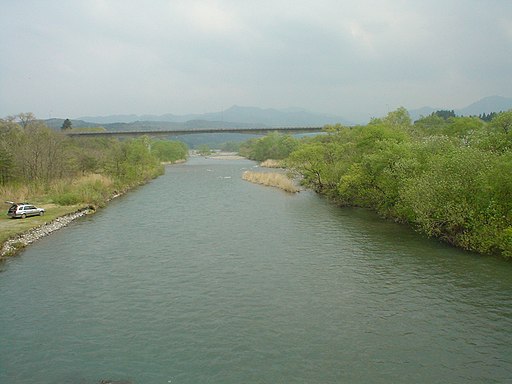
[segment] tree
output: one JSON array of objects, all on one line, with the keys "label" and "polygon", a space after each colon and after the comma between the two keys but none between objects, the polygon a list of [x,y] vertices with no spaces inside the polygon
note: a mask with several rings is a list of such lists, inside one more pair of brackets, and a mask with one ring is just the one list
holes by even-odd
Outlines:
[{"label": "tree", "polygon": [[272,159],[278,160],[286,158],[291,152],[297,148],[298,144],[298,140],[289,135],[284,135],[277,132],[273,132],[264,137],[257,139],[251,139],[242,144],[239,149],[240,154],[254,160],[261,161]]},{"label": "tree", "polygon": [[151,145],[151,150],[154,155],[161,161],[166,162],[175,162],[179,160],[183,160],[187,158],[188,150],[187,146],[183,142],[166,140],[153,141]]},{"label": "tree", "polygon": [[212,152],[210,148],[207,144],[202,144],[197,147],[197,152],[202,156],[209,156],[211,153]]},{"label": "tree", "polygon": [[490,123],[489,123],[491,127],[495,128],[507,134],[511,131],[512,131],[512,110],[508,110],[510,111],[500,113],[493,118]]},{"label": "tree", "polygon": [[5,149],[0,147],[0,185],[4,185],[11,180],[13,173],[13,158],[12,154]]},{"label": "tree", "polygon": [[29,113],[21,113],[17,115],[18,120],[19,118],[20,124],[25,130],[31,123],[33,123],[36,119],[33,113],[31,112],[27,112]]},{"label": "tree", "polygon": [[387,124],[394,127],[399,127],[406,128],[410,127],[411,123],[411,119],[409,113],[404,107],[400,107],[394,111],[389,112],[386,117],[383,118],[382,121]]},{"label": "tree", "polygon": [[66,118],[63,123],[61,129],[63,130],[67,130],[72,128],[72,122],[67,118]]},{"label": "tree", "polygon": [[480,131],[484,124],[482,120],[477,117],[452,117],[447,120],[447,124],[444,129],[443,133],[449,136],[462,138],[469,135],[470,133]]},{"label": "tree", "polygon": [[446,120],[447,119],[452,117],[456,117],[454,110],[437,110],[437,111],[432,113],[432,116],[437,116],[442,118]]}]

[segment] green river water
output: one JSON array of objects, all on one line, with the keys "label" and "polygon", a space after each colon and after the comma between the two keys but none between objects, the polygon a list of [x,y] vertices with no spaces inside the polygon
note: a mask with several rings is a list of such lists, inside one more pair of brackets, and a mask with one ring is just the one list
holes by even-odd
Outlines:
[{"label": "green river water", "polygon": [[0,384],[60,383],[92,384],[104,379],[123,380],[136,384],[157,383],[512,383],[512,262],[462,252],[421,236],[403,226],[386,222],[363,210],[338,208],[309,191],[294,195],[241,180],[242,172],[255,166],[252,161],[193,158],[185,164],[168,167],[165,175],[111,202],[106,208],[41,240],[1,266],[0,281]]}]

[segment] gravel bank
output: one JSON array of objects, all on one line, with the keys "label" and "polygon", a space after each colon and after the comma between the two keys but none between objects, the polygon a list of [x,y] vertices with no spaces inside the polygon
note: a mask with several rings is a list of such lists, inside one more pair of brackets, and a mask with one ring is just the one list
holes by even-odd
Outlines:
[{"label": "gravel bank", "polygon": [[12,255],[39,239],[46,236],[59,229],[66,226],[74,220],[91,213],[95,211],[90,208],[85,208],[70,214],[59,217],[52,221],[31,229],[23,233],[13,237],[5,242],[0,250],[0,259],[6,256]]}]

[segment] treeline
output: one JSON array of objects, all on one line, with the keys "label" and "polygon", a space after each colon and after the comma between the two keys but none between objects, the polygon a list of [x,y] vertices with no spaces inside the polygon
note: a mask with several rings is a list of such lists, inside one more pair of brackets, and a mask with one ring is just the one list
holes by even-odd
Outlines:
[{"label": "treeline", "polygon": [[76,204],[80,203],[101,204],[115,192],[119,192],[147,181],[163,173],[162,162],[173,162],[187,157],[188,149],[183,143],[168,141],[153,141],[146,137],[122,141],[110,138],[94,138],[70,137],[49,128],[30,113],[23,113],[0,120],[0,191],[4,200],[14,200],[37,199],[58,204]]},{"label": "treeline", "polygon": [[238,151],[240,155],[256,161],[263,161],[269,159],[280,160],[285,158],[298,147],[300,141],[289,135],[283,135],[275,132],[261,138],[254,138],[240,144]]},{"label": "treeline", "polygon": [[[444,117],[434,114],[412,123],[408,113],[403,107],[382,118],[374,119],[367,125],[350,128],[338,125],[325,127],[326,134],[297,141],[297,146],[287,157],[286,162],[289,168],[301,177],[304,185],[328,197],[340,205],[366,207],[377,211],[380,215],[399,222],[408,223],[427,235],[439,238],[461,248],[485,254],[497,254],[512,258],[512,111],[498,113],[488,124],[477,117]],[[254,150],[264,139],[251,145]],[[287,142],[292,139],[281,137]]]},{"label": "treeline", "polygon": [[[431,116],[437,116],[442,118],[446,120],[447,119],[454,117],[453,118],[457,117],[457,116],[454,111],[455,110],[438,110],[434,112],[432,112]],[[485,122],[489,122],[498,115],[498,114],[504,112],[502,111],[500,112],[480,113],[477,117],[481,120]]]}]

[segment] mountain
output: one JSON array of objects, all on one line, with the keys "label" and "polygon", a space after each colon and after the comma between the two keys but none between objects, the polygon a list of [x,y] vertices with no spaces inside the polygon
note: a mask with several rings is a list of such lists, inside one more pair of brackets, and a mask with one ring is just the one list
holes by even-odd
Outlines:
[{"label": "mountain", "polygon": [[507,111],[512,108],[512,98],[499,96],[489,96],[471,104],[464,108],[456,110],[455,111],[457,115],[468,116],[479,115],[483,113],[499,112],[503,111]]},{"label": "mountain", "polygon": [[136,121],[128,123],[111,123],[102,125],[107,131],[142,131],[177,130],[191,130],[205,128],[257,128],[261,126],[257,124],[237,123],[216,121],[196,120],[191,120],[184,122],[154,121],[144,120],[146,121]]},{"label": "mountain", "polygon": [[120,123],[128,123],[136,121],[141,120],[141,118],[133,113],[129,115],[120,115],[98,116],[89,116],[79,117],[77,120],[85,121],[93,123],[101,124]]},{"label": "mountain", "polygon": [[263,109],[255,107],[244,107],[235,105],[224,111],[200,114],[176,115],[171,114],[157,115],[123,115],[101,116],[85,116],[77,119],[98,124],[125,123],[132,123],[138,121],[166,122],[183,123],[193,120],[198,121],[215,121],[229,123],[234,123],[251,124],[271,127],[294,126],[321,126],[327,124],[334,124],[338,123],[349,125],[352,123],[339,116],[310,112],[303,109],[296,108],[292,108],[280,110],[276,109]]},{"label": "mountain", "polygon": [[[137,115],[133,114],[102,116],[85,116],[72,121],[73,127],[96,126],[100,125],[109,130],[118,130],[122,127],[134,130],[140,127],[161,129],[165,126],[170,127],[173,123],[175,128],[181,127],[196,128],[207,126],[224,127],[246,126],[250,127],[322,126],[324,125],[340,123],[344,125],[354,125],[354,123],[339,116],[313,112],[300,108],[274,109],[264,109],[260,108],[235,105],[223,111],[199,114],[174,115],[170,113],[161,115]],[[512,97],[489,96],[475,102],[463,108],[456,109],[452,106],[432,107],[425,107],[408,111],[413,121],[418,119],[422,116],[427,116],[438,110],[454,110],[456,115],[465,116],[479,115],[483,113],[506,111],[512,108]],[[56,128],[61,128],[63,119],[51,119]]]},{"label": "mountain", "polygon": [[[44,120],[44,123],[49,127],[56,130],[61,129],[65,119],[57,118],[50,118],[52,119],[48,119]],[[93,123],[82,120],[77,120],[73,119],[71,120],[72,126],[72,128],[76,128],[95,127],[99,126],[102,124]]]},{"label": "mountain", "polygon": [[418,109],[410,110],[409,113],[413,121],[418,119],[422,116],[427,116],[436,111],[441,110],[453,110],[457,116],[477,116],[484,113],[507,111],[512,109],[512,97],[494,96],[487,96],[463,108],[456,109],[452,107],[448,106],[436,108],[430,107],[425,107]]}]

